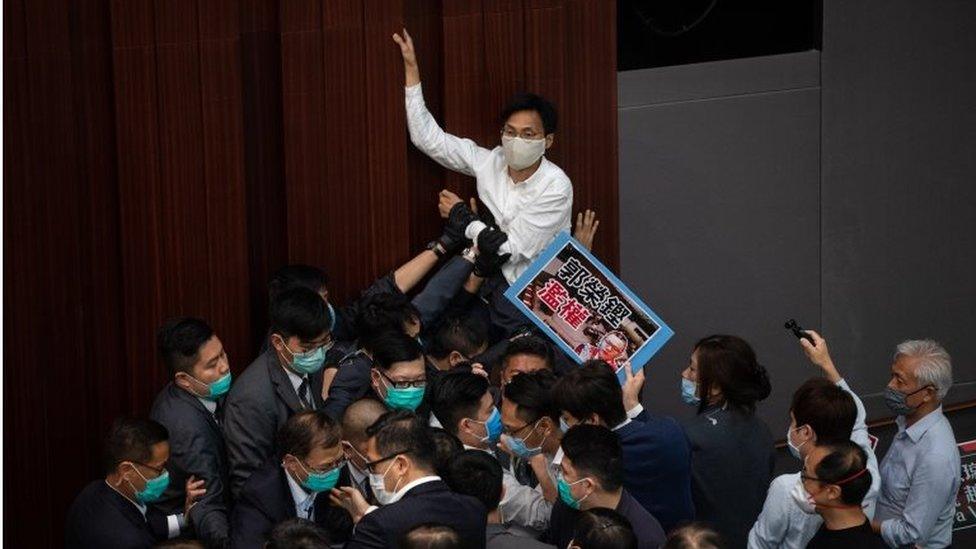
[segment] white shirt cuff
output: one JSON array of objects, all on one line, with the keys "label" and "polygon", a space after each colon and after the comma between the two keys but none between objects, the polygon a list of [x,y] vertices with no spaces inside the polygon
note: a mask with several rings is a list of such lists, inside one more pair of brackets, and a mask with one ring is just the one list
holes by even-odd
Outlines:
[{"label": "white shirt cuff", "polygon": [[475,220],[468,224],[465,230],[465,237],[471,240],[475,243],[477,247],[477,235],[483,230],[487,228],[486,224],[479,220]]},{"label": "white shirt cuff", "polygon": [[638,404],[630,409],[626,412],[628,419],[634,419],[644,411],[644,408],[642,404],[638,403]]},{"label": "white shirt cuff", "polygon": [[184,514],[174,514],[167,516],[168,539],[172,539],[180,536],[183,527],[185,522]]},{"label": "white shirt cuff", "polygon": [[378,509],[379,509],[379,507],[375,505],[370,505],[364,513],[364,516]]}]

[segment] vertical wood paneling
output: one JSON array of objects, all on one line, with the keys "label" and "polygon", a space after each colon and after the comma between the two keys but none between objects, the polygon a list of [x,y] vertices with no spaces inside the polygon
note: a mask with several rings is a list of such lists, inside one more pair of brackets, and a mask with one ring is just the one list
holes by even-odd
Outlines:
[{"label": "vertical wood paneling", "polygon": [[[535,91],[555,99],[562,121],[552,156],[574,180],[577,209],[596,207],[603,220],[595,251],[612,265],[616,263],[616,148],[614,3],[607,0],[171,0],[11,0],[4,3],[4,260],[6,541],[10,546],[53,547],[62,545],[62,518],[78,489],[100,473],[101,436],[113,418],[121,414],[145,415],[167,376],[155,355],[154,329],[169,315],[192,314],[206,317],[220,334],[237,373],[252,360],[266,325],[266,283],[271,271],[288,262],[306,262],[328,269],[335,299],[343,303],[377,276],[393,268],[441,231],[435,193],[446,186],[472,197],[474,180],[446,172],[410,145],[404,121],[402,62],[390,35],[406,24],[417,42],[427,105],[447,130],[492,148],[498,144],[497,112],[515,90]],[[54,527],[36,529],[41,519]]]}]

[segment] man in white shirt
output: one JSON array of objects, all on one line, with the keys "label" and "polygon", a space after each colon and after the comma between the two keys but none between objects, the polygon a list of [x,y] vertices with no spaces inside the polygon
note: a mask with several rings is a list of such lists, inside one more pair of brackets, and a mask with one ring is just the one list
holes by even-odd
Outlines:
[{"label": "man in white shirt", "polygon": [[532,94],[518,95],[502,113],[501,145],[488,150],[469,140],[445,133],[425,106],[420,83],[420,75],[412,40],[404,29],[403,37],[396,33],[393,40],[400,46],[405,68],[407,122],[411,140],[419,149],[443,166],[476,178],[479,197],[489,211],[498,230],[507,237],[500,245],[485,237],[492,234],[494,228],[479,219],[457,195],[447,190],[441,192],[439,206],[441,215],[457,226],[484,251],[511,255],[500,271],[508,285],[518,277],[560,231],[570,230],[573,193],[572,184],[564,172],[544,157],[545,151],[552,146],[557,122],[556,111],[547,100]]}]

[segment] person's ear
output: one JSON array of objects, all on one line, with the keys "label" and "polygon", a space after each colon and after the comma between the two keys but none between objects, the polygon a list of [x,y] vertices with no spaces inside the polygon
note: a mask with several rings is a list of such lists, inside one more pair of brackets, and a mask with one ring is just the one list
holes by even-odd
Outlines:
[{"label": "person's ear", "polygon": [[191,381],[188,379],[188,375],[184,372],[177,372],[174,376],[174,383],[179,387],[191,393],[195,393],[193,390]]},{"label": "person's ear", "polygon": [[272,334],[270,338],[270,343],[273,348],[280,353],[284,352],[283,349],[284,345],[284,341],[282,336],[278,334]]},{"label": "person's ear", "polygon": [[554,140],[554,134],[552,133],[548,133],[545,138],[546,142],[546,147],[547,151],[553,144]]},{"label": "person's ear", "polygon": [[376,394],[381,394],[382,384],[380,380],[380,375],[376,368],[371,368],[370,373],[371,382],[373,389],[378,393]]},{"label": "person's ear", "polygon": [[462,354],[455,350],[452,350],[448,356],[448,363],[451,368],[455,367],[458,364],[467,360]]},{"label": "person's ear", "polygon": [[[599,414],[593,413],[589,418],[579,423],[595,425],[599,426],[599,425],[603,424],[603,421]],[[609,425],[606,427],[610,427]]]},{"label": "person's ear", "polygon": [[842,489],[840,486],[833,484],[829,484],[827,487],[827,496],[832,500],[840,500],[842,495]]}]

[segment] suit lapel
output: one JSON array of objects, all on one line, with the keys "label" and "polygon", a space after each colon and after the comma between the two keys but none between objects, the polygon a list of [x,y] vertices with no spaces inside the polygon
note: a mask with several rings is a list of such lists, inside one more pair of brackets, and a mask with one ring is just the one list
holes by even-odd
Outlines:
[{"label": "suit lapel", "polygon": [[[172,390],[175,394],[175,398],[182,401],[192,408],[197,413],[201,414],[207,419],[207,423],[211,428],[216,436],[221,434],[220,428],[214,417],[198,398],[179,387],[174,384],[171,385]],[[220,398],[222,402],[224,397]]]},{"label": "suit lapel", "polygon": [[[270,379],[275,388],[276,393],[279,399],[289,408],[292,413],[296,413],[304,409],[300,403],[296,392],[286,372],[279,362],[273,347],[266,352],[266,364]],[[321,380],[319,386],[319,393],[321,390]]]}]

